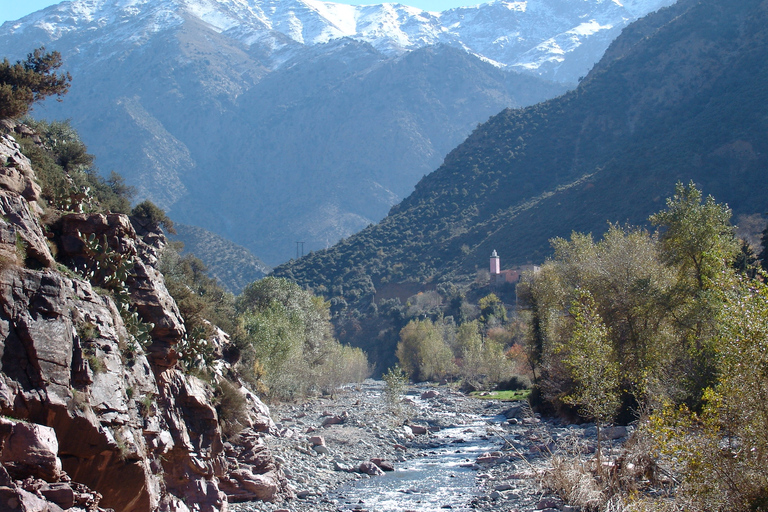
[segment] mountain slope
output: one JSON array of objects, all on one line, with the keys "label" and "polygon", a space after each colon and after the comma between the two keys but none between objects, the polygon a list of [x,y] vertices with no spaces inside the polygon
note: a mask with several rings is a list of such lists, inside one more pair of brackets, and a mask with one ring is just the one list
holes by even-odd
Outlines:
[{"label": "mountain slope", "polygon": [[205,262],[210,277],[214,278],[228,291],[238,296],[247,285],[262,278],[271,271],[270,267],[251,254],[248,250],[222,237],[198,227],[175,223],[176,234],[168,235],[171,240],[184,243],[183,254],[191,254]]},{"label": "mountain slope", "polygon": [[768,145],[762,135],[768,128],[768,94],[763,85],[768,75],[767,28],[768,2],[751,0],[735,4],[721,0],[686,0],[637,22],[611,46],[604,58],[576,90],[543,104],[519,110],[507,110],[488,121],[446,157],[444,165],[418,183],[416,190],[380,223],[326,251],[317,252],[297,262],[277,267],[275,274],[294,278],[331,296],[339,295],[361,304],[370,303],[372,293],[394,282],[434,283],[447,280],[467,282],[478,268],[486,268],[489,254],[496,248],[507,266],[542,261],[549,252],[548,239],[574,231],[603,233],[606,221],[644,223],[649,214],[660,209],[676,182],[694,180],[707,192],[730,204],[736,213],[764,212],[768,193],[765,171],[768,160]]},{"label": "mountain slope", "polygon": [[42,43],[61,52],[74,81],[66,102],[46,104],[34,115],[71,119],[104,171],[117,170],[146,197],[163,206],[176,221],[200,226],[235,241],[273,265],[291,258],[296,241],[304,241],[308,249],[324,248],[384,217],[391,206],[410,193],[415,182],[441,164],[444,155],[463,140],[478,123],[505,108],[529,105],[558,95],[588,71],[620,29],[633,19],[673,0],[640,0],[622,5],[615,0],[496,2],[434,14],[397,4],[354,7],[310,0],[78,0],[63,3],[0,27],[0,53],[16,59]]}]

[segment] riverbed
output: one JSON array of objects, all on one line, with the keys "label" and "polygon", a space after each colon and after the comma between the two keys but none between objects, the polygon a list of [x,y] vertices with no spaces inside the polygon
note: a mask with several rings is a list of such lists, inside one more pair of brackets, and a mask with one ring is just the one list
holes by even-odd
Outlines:
[{"label": "riverbed", "polygon": [[[331,398],[318,398],[303,403],[272,406],[272,414],[281,435],[267,437],[266,441],[289,481],[295,498],[279,503],[244,503],[230,506],[235,512],[298,511],[357,511],[390,512],[454,510],[459,511],[482,510],[531,511],[562,503],[543,492],[538,483],[538,474],[547,466],[549,453],[556,448],[557,441],[568,436],[588,436],[587,429],[540,418],[528,409],[527,404],[474,398],[446,387],[414,386],[408,389],[399,416],[389,409],[383,398],[383,382],[368,380],[362,385],[348,388]],[[373,460],[389,471],[374,470],[378,474],[370,475],[360,466]]]}]

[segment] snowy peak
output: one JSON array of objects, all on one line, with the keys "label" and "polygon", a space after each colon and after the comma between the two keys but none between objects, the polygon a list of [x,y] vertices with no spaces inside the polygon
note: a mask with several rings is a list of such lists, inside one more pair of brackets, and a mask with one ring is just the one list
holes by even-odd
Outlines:
[{"label": "snowy peak", "polygon": [[[639,17],[670,4],[676,0],[498,0],[474,6],[456,8],[439,13],[426,11],[396,3],[355,6],[317,0],[71,0],[51,7],[15,22],[4,25],[2,31],[23,31],[32,27],[47,35],[47,40],[56,40],[71,32],[88,32],[90,41],[104,44],[104,38],[119,38],[139,44],[153,34],[182,26],[186,16],[199,20],[212,29],[248,46],[263,42],[285,41],[302,46],[314,46],[345,38],[366,42],[385,54],[399,54],[431,45],[444,44],[459,48],[498,65],[571,83],[600,57],[592,54],[595,48],[605,49],[625,26]],[[572,55],[577,64],[566,62]],[[582,49],[588,40],[590,51]],[[276,58],[274,66],[285,60]]]}]

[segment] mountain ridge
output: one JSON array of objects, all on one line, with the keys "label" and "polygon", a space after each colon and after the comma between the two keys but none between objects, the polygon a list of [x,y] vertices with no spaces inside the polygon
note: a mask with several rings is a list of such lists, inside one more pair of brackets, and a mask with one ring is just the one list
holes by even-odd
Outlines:
[{"label": "mountain ridge", "polygon": [[413,194],[392,209],[387,218],[332,248],[276,268],[273,274],[292,278],[325,294],[366,308],[379,289],[394,283],[410,282],[432,287],[440,283],[470,283],[495,249],[508,265],[542,262],[549,252],[548,239],[567,236],[573,231],[601,233],[607,221],[645,225],[648,215],[661,208],[677,181],[696,181],[705,191],[730,204],[737,215],[764,211],[768,190],[763,173],[768,149],[758,135],[766,129],[765,92],[760,85],[765,73],[764,26],[768,3],[756,0],[735,7],[715,0],[686,0],[638,22],[625,37],[617,40],[577,89],[555,99],[525,109],[508,109],[490,119],[447,156],[443,165],[418,183]]},{"label": "mountain ridge", "polygon": [[[546,42],[592,19],[591,13],[616,17],[616,22],[598,21],[618,31],[629,15],[610,0],[593,0],[573,5],[561,0],[499,2],[450,11],[439,16],[396,5],[338,9],[361,14],[358,22],[370,37],[355,39],[336,28],[325,43],[302,44],[274,27],[293,19],[308,36],[319,38],[327,24],[312,6],[335,10],[334,4],[320,2],[235,0],[165,0],[161,2],[82,0],[62,3],[0,28],[0,51],[8,55],[44,44],[60,51],[75,79],[66,102],[42,105],[35,114],[51,118],[70,118],[104,171],[118,170],[138,191],[138,199],[148,198],[165,209],[175,221],[200,227],[226,237],[273,265],[293,257],[295,241],[306,241],[308,251],[325,248],[384,217],[391,207],[410,193],[416,181],[442,164],[443,156],[463,140],[477,124],[505,108],[530,105],[562,94],[570,86],[542,79],[537,70],[525,75],[491,62],[502,58],[482,55],[446,31],[441,33],[446,42],[408,50],[397,42],[400,31],[417,34],[439,17],[457,33],[477,31],[478,44],[514,53],[544,45],[553,49],[551,65],[562,70],[557,78],[574,81],[594,63],[611,38],[608,29],[576,38],[583,43],[570,52]],[[394,13],[400,17],[391,32],[377,32]],[[651,0],[636,5],[647,9],[673,0]],[[234,14],[247,11],[248,19],[234,24]]]}]

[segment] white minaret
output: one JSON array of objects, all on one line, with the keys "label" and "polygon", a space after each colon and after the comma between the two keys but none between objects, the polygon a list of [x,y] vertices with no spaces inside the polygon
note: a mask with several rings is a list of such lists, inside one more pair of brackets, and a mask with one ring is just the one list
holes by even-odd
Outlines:
[{"label": "white minaret", "polygon": [[495,249],[490,258],[490,275],[500,275],[500,259]]}]

